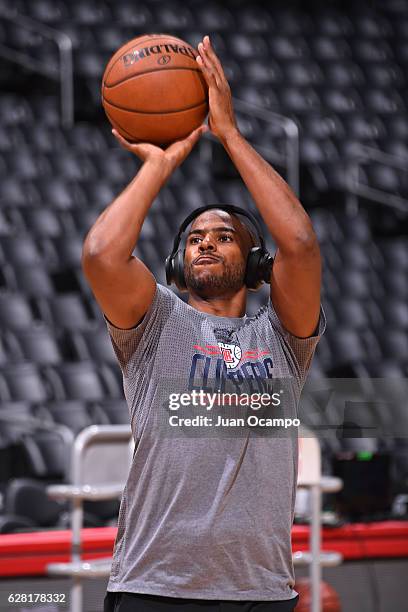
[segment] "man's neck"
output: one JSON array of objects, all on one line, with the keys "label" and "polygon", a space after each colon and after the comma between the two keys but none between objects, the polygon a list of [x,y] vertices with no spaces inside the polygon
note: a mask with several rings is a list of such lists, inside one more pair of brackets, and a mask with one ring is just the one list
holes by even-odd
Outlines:
[{"label": "man's neck", "polygon": [[201,296],[191,292],[189,293],[188,304],[194,308],[202,312],[213,315],[232,318],[243,317],[246,313],[246,303],[247,291],[245,287],[237,292],[230,296],[226,295],[220,296]]}]

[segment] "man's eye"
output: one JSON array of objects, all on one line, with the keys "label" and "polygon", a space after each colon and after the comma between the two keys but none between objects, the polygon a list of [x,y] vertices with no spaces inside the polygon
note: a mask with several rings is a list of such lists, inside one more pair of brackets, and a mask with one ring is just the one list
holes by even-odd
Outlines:
[{"label": "man's eye", "polygon": [[201,238],[197,236],[195,237],[190,238],[190,243],[193,244],[197,244],[197,243]]},{"label": "man's eye", "polygon": [[220,240],[223,241],[230,241],[232,240],[232,236],[228,234],[223,234],[220,236]]}]

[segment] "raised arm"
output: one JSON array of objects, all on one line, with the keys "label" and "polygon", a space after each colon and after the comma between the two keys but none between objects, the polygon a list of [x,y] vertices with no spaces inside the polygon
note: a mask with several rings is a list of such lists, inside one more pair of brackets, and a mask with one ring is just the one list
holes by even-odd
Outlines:
[{"label": "raised arm", "polygon": [[155,198],[177,166],[186,158],[201,135],[206,130],[206,126],[201,126],[185,139],[172,144],[165,150],[150,144],[131,144],[124,139],[113,129],[114,134],[125,148],[140,157],[144,163],[132,181],[116,199],[103,211],[87,234],[83,245],[82,258],[82,268],[85,276],[102,311],[113,324],[120,328],[131,328],[142,320],[153,299],[157,281],[144,263],[132,255],[137,243],[143,223]]},{"label": "raised arm", "polygon": [[212,132],[220,140],[245,183],[267,227],[277,246],[277,250],[271,274],[271,299],[282,325],[292,334],[299,337],[307,337],[313,334],[318,323],[320,304],[321,276],[321,262],[319,245],[309,217],[299,201],[284,179],[261,157],[239,132],[234,115],[230,88],[219,60],[211,46],[209,39],[205,37],[198,47],[199,55],[197,59],[209,87],[209,104],[210,108],[209,125]]}]

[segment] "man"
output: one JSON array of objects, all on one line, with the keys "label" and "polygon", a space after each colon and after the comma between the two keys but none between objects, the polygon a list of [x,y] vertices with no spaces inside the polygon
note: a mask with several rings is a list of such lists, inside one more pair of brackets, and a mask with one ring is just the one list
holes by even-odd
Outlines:
[{"label": "man", "polygon": [[244,382],[281,377],[293,380],[289,410],[292,417],[315,349],[326,322],[320,303],[321,265],[319,248],[310,219],[287,184],[240,134],[235,120],[230,88],[207,35],[198,46],[197,62],[209,87],[209,127],[225,148],[251,194],[277,247],[270,277],[271,299],[253,318],[245,316],[247,287],[244,283],[248,252],[253,245],[252,233],[238,216],[216,208],[199,215],[192,224],[185,247],[184,276],[189,296],[187,305],[167,288],[157,284],[153,275],[133,253],[144,221],[155,197],[176,167],[186,158],[206,127],[202,125],[185,139],[164,149],[148,144],[130,144],[114,132],[122,145],[145,162],[131,183],[99,217],[83,242],[83,269],[103,313],[122,372],[136,448],[121,505],[112,569],[104,611],[156,610],[291,611],[297,604],[291,553],[291,538],[297,474],[297,436],[254,437],[251,432],[226,438],[202,436],[160,437],[154,421],[162,408],[159,398],[165,380],[175,379],[190,390],[205,386],[215,391],[214,381],[229,380],[238,388]]}]

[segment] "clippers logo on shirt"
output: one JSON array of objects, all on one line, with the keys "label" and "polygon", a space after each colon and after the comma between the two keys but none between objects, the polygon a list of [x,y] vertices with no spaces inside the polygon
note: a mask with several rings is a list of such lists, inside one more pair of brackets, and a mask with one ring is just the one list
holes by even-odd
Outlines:
[{"label": "clippers logo on shirt", "polygon": [[196,351],[192,359],[189,378],[189,389],[202,389],[206,391],[223,389],[226,381],[231,381],[238,391],[247,388],[250,392],[265,391],[265,382],[272,379],[273,362],[270,356],[270,351],[266,347],[262,349],[256,348],[243,351],[235,330],[218,329],[213,330],[217,341],[217,345],[207,345],[194,344],[193,347]]},{"label": "clippers logo on shirt", "polygon": [[218,342],[219,347],[225,364],[228,369],[234,369],[239,363],[241,359],[242,355],[242,351],[239,345],[233,344],[227,344],[222,342]]}]

